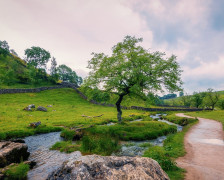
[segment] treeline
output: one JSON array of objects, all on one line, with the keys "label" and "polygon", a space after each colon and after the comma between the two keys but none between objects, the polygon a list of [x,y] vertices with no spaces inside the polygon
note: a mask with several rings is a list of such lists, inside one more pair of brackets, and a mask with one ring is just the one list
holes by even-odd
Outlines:
[{"label": "treeline", "polygon": [[[25,50],[25,58],[21,59],[18,55],[15,50],[11,49],[6,41],[0,41],[0,85],[8,85],[8,86],[16,84],[28,84],[32,85],[51,84],[56,84],[59,80],[73,83],[79,86],[83,82],[82,78],[77,75],[75,71],[74,71],[69,67],[64,64],[57,66],[56,58],[51,56],[50,52],[42,48],[38,47],[32,47]],[[47,69],[47,63],[51,61],[50,69]]]},{"label": "treeline", "polygon": [[178,98],[167,100],[169,101],[165,101],[165,105],[166,104],[174,106],[184,106],[188,107],[205,108],[210,108],[214,109],[215,107],[219,107],[220,109],[224,109],[224,98],[223,100],[219,92],[215,92],[213,89],[209,88],[206,92],[194,92],[193,95],[191,95],[185,94],[185,95]]}]

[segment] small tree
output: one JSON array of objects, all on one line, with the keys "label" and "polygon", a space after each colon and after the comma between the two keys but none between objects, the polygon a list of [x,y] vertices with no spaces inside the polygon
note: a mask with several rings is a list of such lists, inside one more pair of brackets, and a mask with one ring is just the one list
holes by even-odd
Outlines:
[{"label": "small tree", "polygon": [[126,36],[122,42],[117,43],[112,49],[112,56],[105,55],[104,53],[92,53],[93,57],[88,63],[88,68],[91,69],[89,76],[85,82],[87,86],[96,87],[102,87],[105,91],[117,93],[119,97],[116,103],[117,111],[118,112],[117,117],[119,122],[121,122],[122,111],[121,110],[121,103],[125,95],[142,95],[146,91],[162,91],[163,87],[172,92],[177,91],[181,91],[180,86],[182,83],[180,77],[181,71],[179,66],[176,60],[176,56],[172,55],[171,57],[164,59],[164,53],[158,52],[151,53],[147,50],[137,44],[143,40],[142,38],[137,38],[129,36]]},{"label": "small tree", "polygon": [[194,107],[195,106],[196,108],[200,108],[198,107],[201,106],[203,101],[203,97],[200,93],[194,92],[192,98],[191,99]]},{"label": "small tree", "polygon": [[38,47],[31,47],[30,49],[26,49],[25,52],[26,57],[25,58],[28,64],[29,65],[34,66],[36,68],[42,68],[46,69],[46,65],[49,60],[51,56],[49,52],[42,48]]},{"label": "small tree", "polygon": [[57,67],[58,76],[59,74],[59,79],[63,81],[73,83],[77,85],[80,85],[82,82],[82,78],[78,76],[77,75],[75,71],[74,71],[69,67],[63,64],[61,65],[59,65],[58,69]]},{"label": "small tree", "polygon": [[0,41],[0,48],[1,48],[7,51],[8,53],[9,51],[9,46],[7,41]]},{"label": "small tree", "polygon": [[223,110],[224,110],[224,99],[220,99],[217,103],[218,103],[218,107]]},{"label": "small tree", "polygon": [[183,106],[190,107],[191,103],[191,98],[186,92],[185,95],[180,97],[180,99],[182,102]]},{"label": "small tree", "polygon": [[211,107],[213,110],[215,106],[219,99],[220,95],[219,96],[218,92],[214,92],[213,89],[209,88],[206,93],[206,95],[203,101],[204,101],[205,106],[207,107]]},{"label": "small tree", "polygon": [[58,73],[57,72],[57,65],[56,58],[54,57],[52,57],[51,61],[50,74],[54,81],[57,81],[59,77]]}]

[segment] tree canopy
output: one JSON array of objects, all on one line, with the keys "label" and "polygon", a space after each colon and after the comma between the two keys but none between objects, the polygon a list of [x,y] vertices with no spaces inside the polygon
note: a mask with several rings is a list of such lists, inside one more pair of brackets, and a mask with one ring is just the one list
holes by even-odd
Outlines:
[{"label": "tree canopy", "polygon": [[122,113],[120,105],[122,101],[124,96],[128,94],[133,95],[141,95],[147,91],[153,92],[158,91],[162,91],[165,89],[171,92],[180,91],[182,82],[180,78],[181,72],[180,67],[176,60],[176,56],[173,55],[168,58],[164,58],[165,53],[158,52],[150,52],[137,44],[143,41],[143,39],[129,36],[126,36],[123,41],[116,44],[112,49],[112,55],[110,56],[103,53],[92,53],[93,57],[88,63],[88,68],[91,70],[85,84],[91,87],[101,87],[104,91],[115,92],[120,96],[116,103],[118,114],[118,119],[121,123],[121,117]]},{"label": "tree canopy", "polygon": [[46,69],[46,65],[49,60],[51,56],[49,52],[44,49],[39,47],[34,47],[34,46],[29,49],[26,49],[25,52],[26,58],[25,58],[28,64],[29,65],[34,66],[36,68],[42,68]]},{"label": "tree canopy", "polygon": [[59,79],[63,81],[73,83],[77,85],[80,85],[82,82],[82,78],[77,75],[75,71],[74,71],[69,67],[64,64],[60,65],[59,65],[57,69],[57,72],[59,76]]}]

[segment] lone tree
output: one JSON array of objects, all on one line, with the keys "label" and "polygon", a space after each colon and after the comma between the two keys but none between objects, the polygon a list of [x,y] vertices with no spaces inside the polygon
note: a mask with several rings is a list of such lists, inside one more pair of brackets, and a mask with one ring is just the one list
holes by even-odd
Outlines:
[{"label": "lone tree", "polygon": [[26,49],[25,52],[26,58],[25,58],[29,66],[30,65],[31,65],[35,67],[36,68],[42,68],[46,69],[46,65],[49,60],[51,56],[49,52],[42,48],[38,47],[31,47],[30,49]]},{"label": "lone tree", "polygon": [[172,55],[171,57],[167,58],[163,58],[165,54],[160,52],[154,52],[152,53],[137,44],[143,41],[143,39],[129,36],[126,36],[123,41],[116,44],[112,49],[112,56],[105,55],[104,53],[92,53],[93,57],[88,63],[88,68],[91,69],[89,76],[85,81],[85,85],[93,88],[96,87],[100,87],[105,91],[110,92],[117,93],[119,97],[116,103],[117,111],[117,117],[120,124],[121,122],[122,111],[121,108],[121,103],[125,95],[136,95],[141,96],[145,93],[150,90],[150,92],[157,91],[163,91],[164,88],[171,92],[180,91],[182,82],[180,78],[181,72],[180,68],[176,60],[176,56]]}]

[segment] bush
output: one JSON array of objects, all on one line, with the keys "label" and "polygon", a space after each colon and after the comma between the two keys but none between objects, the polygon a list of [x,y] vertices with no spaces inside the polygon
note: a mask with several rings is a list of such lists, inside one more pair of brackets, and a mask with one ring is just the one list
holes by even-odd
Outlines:
[{"label": "bush", "polygon": [[14,165],[8,167],[10,168],[3,173],[7,176],[8,179],[13,180],[21,180],[26,179],[27,174],[29,170],[29,166],[28,164],[21,163],[19,164]]}]

